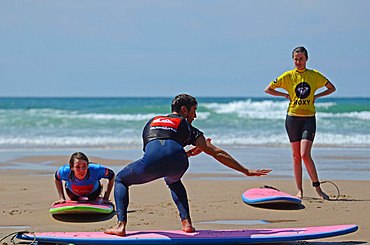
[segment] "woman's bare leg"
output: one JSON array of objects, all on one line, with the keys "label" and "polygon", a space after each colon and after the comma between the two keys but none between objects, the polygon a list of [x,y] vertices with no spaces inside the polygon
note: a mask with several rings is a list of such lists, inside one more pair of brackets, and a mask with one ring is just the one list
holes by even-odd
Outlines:
[{"label": "woman's bare leg", "polygon": [[[316,168],[313,160],[311,156],[311,151],[313,142],[308,140],[302,140],[301,143],[301,155],[306,167],[308,173],[313,183],[319,181],[319,180]],[[324,200],[329,200],[329,199],[328,195],[324,193],[320,187],[321,186],[316,186],[316,191],[320,197]]]},{"label": "woman's bare leg", "polygon": [[301,161],[300,146],[300,142],[298,141],[296,142],[291,142],[292,153],[293,157],[293,167],[296,184],[298,191],[297,195],[295,195],[299,198],[302,198],[303,196],[302,177],[302,166]]}]

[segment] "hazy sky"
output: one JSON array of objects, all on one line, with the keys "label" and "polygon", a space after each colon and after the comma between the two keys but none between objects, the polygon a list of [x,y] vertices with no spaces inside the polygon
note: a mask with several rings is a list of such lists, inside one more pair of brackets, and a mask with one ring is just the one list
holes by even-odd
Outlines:
[{"label": "hazy sky", "polygon": [[370,96],[370,82],[367,74],[370,68],[370,0],[329,0],[325,1],[283,0],[201,0],[193,1],[159,0],[75,1],[32,0],[26,1],[0,0],[0,96],[166,96],[170,97],[185,92],[197,96],[266,96],[264,89],[268,83],[286,71],[294,68],[290,52],[297,46],[304,45],[309,51],[308,68],[321,71],[338,89],[332,96],[339,97]]}]

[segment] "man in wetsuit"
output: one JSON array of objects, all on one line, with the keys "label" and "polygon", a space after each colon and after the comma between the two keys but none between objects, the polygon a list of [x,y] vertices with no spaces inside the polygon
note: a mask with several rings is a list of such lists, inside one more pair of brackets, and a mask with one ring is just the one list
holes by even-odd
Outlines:
[{"label": "man in wetsuit", "polygon": [[[192,232],[195,230],[192,225],[190,215],[186,190],[181,181],[181,178],[187,170],[189,164],[188,157],[196,155],[203,151],[207,154],[212,156],[217,160],[226,166],[250,176],[256,176],[265,175],[272,170],[268,169],[248,169],[243,166],[223,150],[218,148],[206,140],[202,132],[191,125],[192,121],[196,118],[197,100],[192,96],[185,94],[179,94],[172,102],[172,113],[166,116],[159,116],[155,117],[148,122],[144,128],[143,132],[144,150],[145,154],[142,158],[128,165],[119,172],[115,179],[115,199],[117,212],[118,222],[116,226],[110,229],[105,230],[105,234],[126,235],[127,211],[129,200],[128,187],[134,184],[142,184],[164,177],[166,183],[170,188],[172,197],[179,211],[182,223],[182,230],[186,232]],[[195,146],[189,150],[185,151],[184,147],[191,144]]]}]

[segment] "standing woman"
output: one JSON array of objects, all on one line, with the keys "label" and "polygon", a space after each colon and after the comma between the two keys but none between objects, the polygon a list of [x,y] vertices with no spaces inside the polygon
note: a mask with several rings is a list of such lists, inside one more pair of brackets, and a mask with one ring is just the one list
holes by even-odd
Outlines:
[{"label": "standing woman", "polygon": [[[306,69],[306,63],[308,59],[308,51],[303,47],[298,47],[293,50],[292,55],[295,67],[295,69],[286,72],[272,82],[265,88],[265,92],[272,95],[285,97],[290,100],[285,124],[291,145],[293,157],[293,166],[295,178],[298,190],[297,197],[303,198],[302,177],[302,167],[301,160],[303,159],[308,173],[317,192],[320,197],[326,201],[330,198],[325,194],[320,187],[320,183],[314,162],[311,156],[311,151],[316,129],[315,108],[314,103],[317,98],[333,93],[336,89],[332,83],[318,71]],[[316,90],[325,86],[326,90],[315,95]],[[286,93],[275,90],[277,88],[281,88],[289,92]]]}]

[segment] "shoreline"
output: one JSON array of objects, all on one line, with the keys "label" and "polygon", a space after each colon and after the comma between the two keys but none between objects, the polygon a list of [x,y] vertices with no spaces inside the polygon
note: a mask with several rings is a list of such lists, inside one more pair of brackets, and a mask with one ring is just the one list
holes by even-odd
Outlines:
[{"label": "shoreline", "polygon": [[[135,144],[133,145],[125,145],[107,146],[103,145],[97,146],[83,146],[79,145],[73,146],[58,146],[52,147],[48,146],[26,147],[1,147],[0,152],[7,151],[41,151],[64,150],[69,150],[79,148],[83,149],[100,150],[116,150],[123,149],[121,150],[134,149],[142,149],[142,144]],[[226,144],[216,144],[218,147],[228,149],[237,149],[260,148],[290,148],[290,144],[256,144],[242,145],[234,144],[230,145]],[[358,145],[349,144],[347,145],[325,144],[314,143],[312,148],[348,148],[353,149],[360,148],[358,149],[365,148],[369,148],[370,144]]]},{"label": "shoreline", "polygon": [[[11,169],[23,170],[32,169],[42,169],[55,171],[57,167],[67,164],[71,154],[76,151],[82,151],[88,156],[91,162],[95,162],[110,167],[116,172],[120,171],[125,165],[142,157],[143,153],[141,148],[134,147],[117,149],[97,148],[57,149],[40,149],[34,150],[12,151],[2,152],[2,157],[0,160],[0,170]],[[321,148],[317,147],[312,149],[312,154],[320,179],[365,180],[370,180],[370,153],[367,148]],[[248,168],[254,169],[261,168],[270,168],[274,170],[269,174],[270,177],[291,179],[294,178],[292,168],[292,160],[290,147],[267,147],[233,148],[222,147],[231,155],[242,164]],[[187,173],[235,174],[242,176],[241,174],[224,166],[208,155],[201,153],[200,155],[189,158],[189,168]],[[310,179],[304,169],[303,176],[304,179]]]}]

